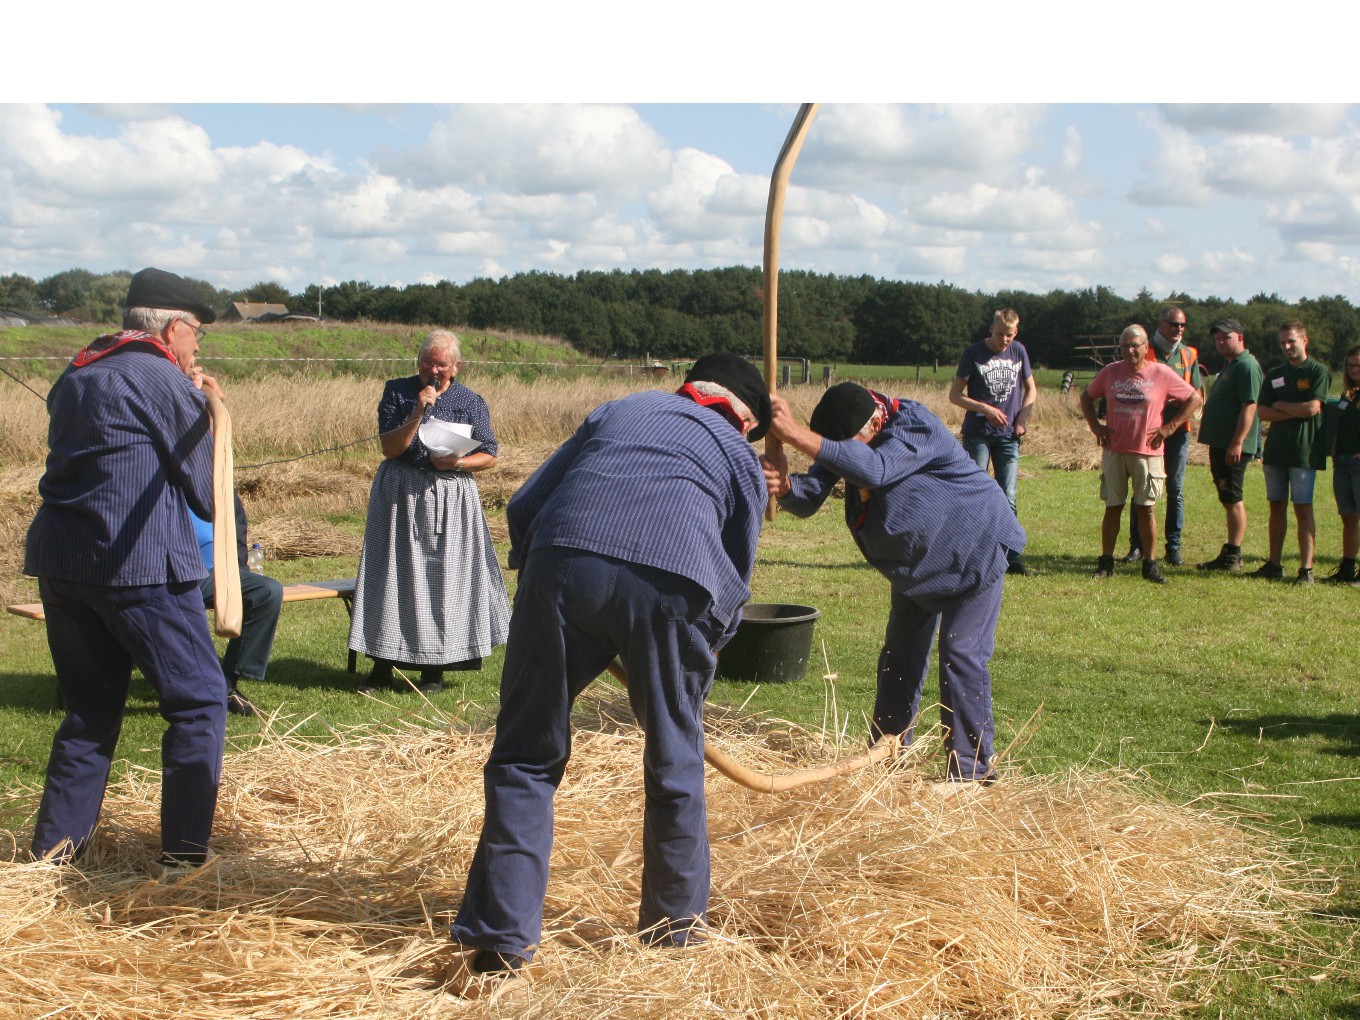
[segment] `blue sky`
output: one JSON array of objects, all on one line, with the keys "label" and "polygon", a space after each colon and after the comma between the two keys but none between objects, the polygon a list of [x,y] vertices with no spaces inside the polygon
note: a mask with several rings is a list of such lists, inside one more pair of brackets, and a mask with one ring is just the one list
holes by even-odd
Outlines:
[{"label": "blue sky", "polygon": [[[318,279],[400,284],[521,272],[759,265],[768,176],[797,104],[759,101],[769,97],[826,98],[795,170],[786,208],[781,263],[786,268],[1036,291],[1104,284],[1129,297],[1141,288],[1244,299],[1262,290],[1293,298],[1360,290],[1360,109],[1341,102],[1356,90],[1321,73],[1345,47],[1313,32],[1304,61],[1282,61],[1290,73],[1268,73],[1292,47],[1288,24],[1266,38],[1242,25],[1253,50],[1173,5],[1145,5],[1141,18],[1082,14],[1078,33],[1056,31],[1037,9],[984,4],[955,17],[850,16],[876,9],[852,4],[801,23],[790,13],[772,40],[760,15],[699,3],[690,18],[621,35],[582,29],[637,15],[635,5],[538,6],[516,5],[502,22],[456,19],[412,35],[428,12],[303,44],[313,27],[300,17],[280,30],[283,47],[189,47],[194,31],[172,33],[157,58],[106,68],[111,41],[93,31],[58,70],[42,54],[16,67],[0,95],[0,270],[40,277],[74,266],[100,271],[154,264],[235,288],[271,278],[296,291]],[[278,13],[249,4],[231,10],[247,22],[252,8],[272,24]],[[212,37],[230,42],[232,33],[210,18]],[[1218,39],[1194,52],[1184,39]]]}]

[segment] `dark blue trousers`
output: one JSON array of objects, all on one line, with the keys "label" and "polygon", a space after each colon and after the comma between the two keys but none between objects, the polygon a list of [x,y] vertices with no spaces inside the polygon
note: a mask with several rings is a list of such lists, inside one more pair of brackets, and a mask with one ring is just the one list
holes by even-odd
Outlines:
[{"label": "dark blue trousers", "polygon": [[[265,678],[283,602],[283,584],[272,577],[243,569],[240,574],[242,595],[242,631],[240,637],[228,641],[222,660],[223,671],[229,680],[246,679],[261,680]],[[200,585],[203,602],[208,609],[214,606],[214,572],[210,570],[208,576]]]},{"label": "dark blue trousers", "polygon": [[989,665],[1002,598],[1003,580],[1000,576],[991,585],[942,611],[928,611],[894,590],[884,644],[880,654],[872,733],[874,739],[884,734],[901,734],[907,744],[911,741],[929,665],[932,644],[938,629],[940,700],[950,778],[968,780],[985,778],[992,768],[994,730]]},{"label": "dark blue trousers", "polygon": [[645,734],[644,769],[643,873],[638,925],[644,941],[683,944],[706,915],[710,883],[703,758],[702,707],[711,686],[722,628],[710,615],[711,596],[700,585],[668,572],[577,550],[550,548],[533,551],[520,579],[510,626],[494,745],[484,771],[486,807],[483,828],[451,935],[458,944],[529,959],[540,942],[553,832],[553,798],[570,756],[570,709],[576,697],[618,654],[628,672],[630,704]]},{"label": "dark blue trousers", "polygon": [[66,715],[54,738],[32,843],[35,856],[78,854],[94,834],[128,697],[132,667],[138,666],[159,696],[159,712],[168,724],[162,740],[161,851],[173,855],[204,854],[210,837],[220,781],[226,722],[226,683],[210,636],[198,581],[148,586],[114,587],[39,578],[48,639]]}]

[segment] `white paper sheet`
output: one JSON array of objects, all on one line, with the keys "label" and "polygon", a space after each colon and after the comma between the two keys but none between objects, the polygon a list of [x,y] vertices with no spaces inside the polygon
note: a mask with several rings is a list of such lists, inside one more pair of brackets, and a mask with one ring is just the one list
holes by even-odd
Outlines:
[{"label": "white paper sheet", "polygon": [[422,423],[418,431],[421,441],[431,453],[441,456],[463,456],[479,448],[483,444],[472,437],[472,425],[463,423],[451,423],[436,419],[431,419]]}]

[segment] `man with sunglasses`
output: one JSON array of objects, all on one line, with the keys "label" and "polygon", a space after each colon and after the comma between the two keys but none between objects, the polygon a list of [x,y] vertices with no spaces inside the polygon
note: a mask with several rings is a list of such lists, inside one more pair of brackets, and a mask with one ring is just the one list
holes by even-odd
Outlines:
[{"label": "man with sunglasses", "polygon": [[190,516],[213,516],[212,440],[202,387],[221,393],[215,381],[195,371],[194,359],[205,324],[215,321],[214,310],[190,283],[173,274],[149,267],[133,276],[125,303],[122,331],[101,336],[79,352],[48,393],[50,455],[38,487],[42,502],[27,535],[24,572],[38,577],[50,648],[66,715],[54,737],[31,847],[34,856],[65,861],[80,857],[93,839],[128,696],[132,669],[136,665],[155,690],[167,729],[162,743],[161,860],[164,869],[204,862],[217,799],[225,731],[227,691],[198,586],[205,573]]},{"label": "man with sunglasses", "polygon": [[[1166,474],[1165,487],[1164,563],[1170,566],[1182,566],[1181,541],[1184,519],[1184,496],[1183,492],[1192,423],[1188,420],[1163,441],[1163,455]],[[1157,327],[1149,339],[1146,358],[1153,362],[1161,361],[1178,374],[1198,392],[1202,403],[1205,393],[1197,349],[1185,343],[1187,319],[1184,310],[1169,304],[1159,312]],[[1134,563],[1145,557],[1155,559],[1155,549],[1149,555],[1143,550],[1140,530],[1137,525],[1136,507],[1130,506],[1130,547],[1122,562]]]}]

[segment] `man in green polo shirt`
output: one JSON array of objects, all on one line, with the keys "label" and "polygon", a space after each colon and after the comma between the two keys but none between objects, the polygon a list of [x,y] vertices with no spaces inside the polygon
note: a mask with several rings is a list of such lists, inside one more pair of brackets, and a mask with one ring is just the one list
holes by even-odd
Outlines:
[{"label": "man in green polo shirt", "polygon": [[1242,494],[1246,467],[1259,450],[1260,427],[1256,411],[1262,376],[1260,364],[1246,349],[1243,328],[1236,319],[1228,318],[1213,324],[1211,333],[1217,351],[1227,363],[1216,379],[1203,408],[1198,442],[1208,446],[1211,474],[1227,519],[1227,541],[1216,558],[1197,565],[1202,570],[1241,571],[1241,546],[1244,540],[1247,520]]},{"label": "man in green polo shirt", "polygon": [[1268,579],[1283,578],[1282,553],[1288,522],[1286,502],[1292,498],[1296,522],[1300,561],[1296,584],[1313,584],[1315,526],[1312,502],[1316,472],[1327,468],[1322,409],[1331,382],[1327,367],[1307,355],[1308,339],[1303,323],[1294,319],[1280,326],[1279,337],[1285,363],[1271,369],[1265,376],[1259,399],[1259,417],[1268,424],[1263,460],[1269,507],[1269,560],[1251,575]]}]

